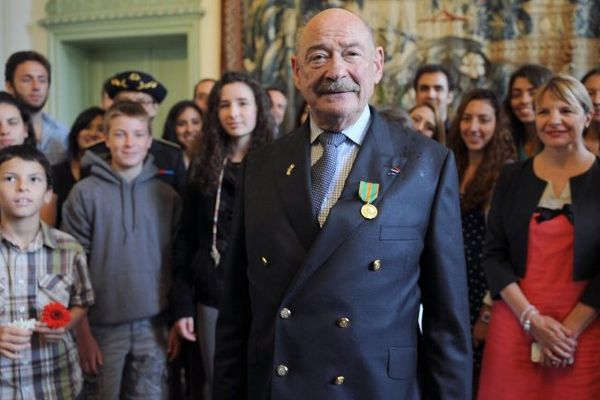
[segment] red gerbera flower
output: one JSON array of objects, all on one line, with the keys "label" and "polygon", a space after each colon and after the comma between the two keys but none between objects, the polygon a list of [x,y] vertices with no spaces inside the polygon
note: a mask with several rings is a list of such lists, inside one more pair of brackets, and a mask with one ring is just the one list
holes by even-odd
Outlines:
[{"label": "red gerbera flower", "polygon": [[54,303],[48,303],[43,309],[41,315],[41,322],[45,323],[48,327],[52,329],[56,329],[61,328],[67,325],[71,321],[71,316],[69,310],[60,303],[52,302]]}]

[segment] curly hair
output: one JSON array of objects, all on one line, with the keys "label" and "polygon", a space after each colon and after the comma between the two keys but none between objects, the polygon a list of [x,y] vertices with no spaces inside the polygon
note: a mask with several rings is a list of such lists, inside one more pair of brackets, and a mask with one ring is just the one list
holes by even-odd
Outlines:
[{"label": "curly hair", "polygon": [[191,108],[197,112],[200,116],[200,118],[203,118],[204,113],[197,105],[196,103],[190,100],[184,100],[175,104],[170,110],[165,120],[163,131],[162,139],[170,141],[179,145],[182,149],[187,150],[185,145],[178,140],[176,130],[177,120],[182,113],[188,108]]},{"label": "curly hair", "polygon": [[516,160],[516,149],[511,135],[507,128],[506,118],[499,100],[492,90],[484,89],[475,89],[465,94],[459,106],[449,134],[449,144],[454,153],[456,158],[459,180],[462,182],[469,163],[469,152],[462,138],[460,130],[460,122],[467,107],[471,101],[478,100],[485,101],[493,108],[496,122],[492,137],[484,149],[481,163],[477,167],[473,178],[466,187],[461,200],[461,211],[464,213],[486,205],[489,200],[493,186],[503,166],[507,163]]},{"label": "curly hair", "polygon": [[195,144],[200,147],[193,150],[196,155],[190,163],[189,182],[197,186],[203,193],[208,194],[216,192],[219,182],[219,177],[223,164],[223,160],[231,154],[233,141],[221,124],[219,117],[219,106],[222,90],[225,85],[239,82],[248,86],[253,92],[257,109],[256,125],[251,134],[251,140],[250,151],[272,141],[275,130],[275,122],[270,110],[270,98],[259,82],[244,72],[229,71],[224,73],[221,79],[215,84],[209,96],[207,109],[203,121],[203,140]]},{"label": "curly hair", "polygon": [[524,144],[526,139],[525,125],[518,119],[513,110],[511,104],[511,93],[514,83],[517,78],[524,78],[528,80],[535,89],[537,89],[542,86],[553,76],[553,72],[544,66],[533,64],[524,64],[511,74],[508,86],[508,92],[504,101],[504,106],[509,123],[511,133],[516,146],[520,146]]}]

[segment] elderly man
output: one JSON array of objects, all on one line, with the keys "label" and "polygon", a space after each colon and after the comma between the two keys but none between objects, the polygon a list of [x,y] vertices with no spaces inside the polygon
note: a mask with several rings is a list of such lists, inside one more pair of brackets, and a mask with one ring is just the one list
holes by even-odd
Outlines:
[{"label": "elderly man", "polygon": [[199,81],[194,87],[194,101],[203,112],[206,112],[207,109],[208,99],[210,92],[216,83],[216,79],[206,78]]},{"label": "elderly man", "polygon": [[[229,253],[225,257],[226,281],[217,330],[214,399],[461,399],[471,398],[471,358],[465,265],[462,244],[457,177],[452,154],[434,142],[389,123],[367,104],[383,72],[383,49],[375,46],[370,27],[356,15],[342,9],[328,9],[314,16],[299,33],[296,54],[291,58],[295,83],[310,106],[310,122],[267,147],[248,154],[244,167]],[[421,302],[424,309],[422,334],[417,322]]]}]

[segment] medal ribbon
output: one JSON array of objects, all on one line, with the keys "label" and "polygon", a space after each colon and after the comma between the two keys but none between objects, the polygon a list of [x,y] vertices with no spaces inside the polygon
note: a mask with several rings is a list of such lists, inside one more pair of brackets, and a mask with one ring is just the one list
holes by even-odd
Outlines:
[{"label": "medal ribbon", "polygon": [[359,186],[359,196],[361,200],[367,204],[371,203],[377,199],[379,190],[379,184],[371,182],[360,181]]}]

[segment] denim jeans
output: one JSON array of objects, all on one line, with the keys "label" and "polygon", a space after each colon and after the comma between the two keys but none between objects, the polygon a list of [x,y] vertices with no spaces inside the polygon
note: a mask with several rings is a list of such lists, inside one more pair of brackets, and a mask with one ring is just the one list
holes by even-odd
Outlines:
[{"label": "denim jeans", "polygon": [[87,400],[139,399],[150,400],[164,400],[167,395],[167,370],[166,366],[167,358],[167,327],[166,322],[159,318],[137,320],[123,324],[97,325],[91,325],[92,333],[98,344],[103,356],[103,364],[99,369],[99,374],[95,376],[86,375],[84,381],[84,390]]}]

